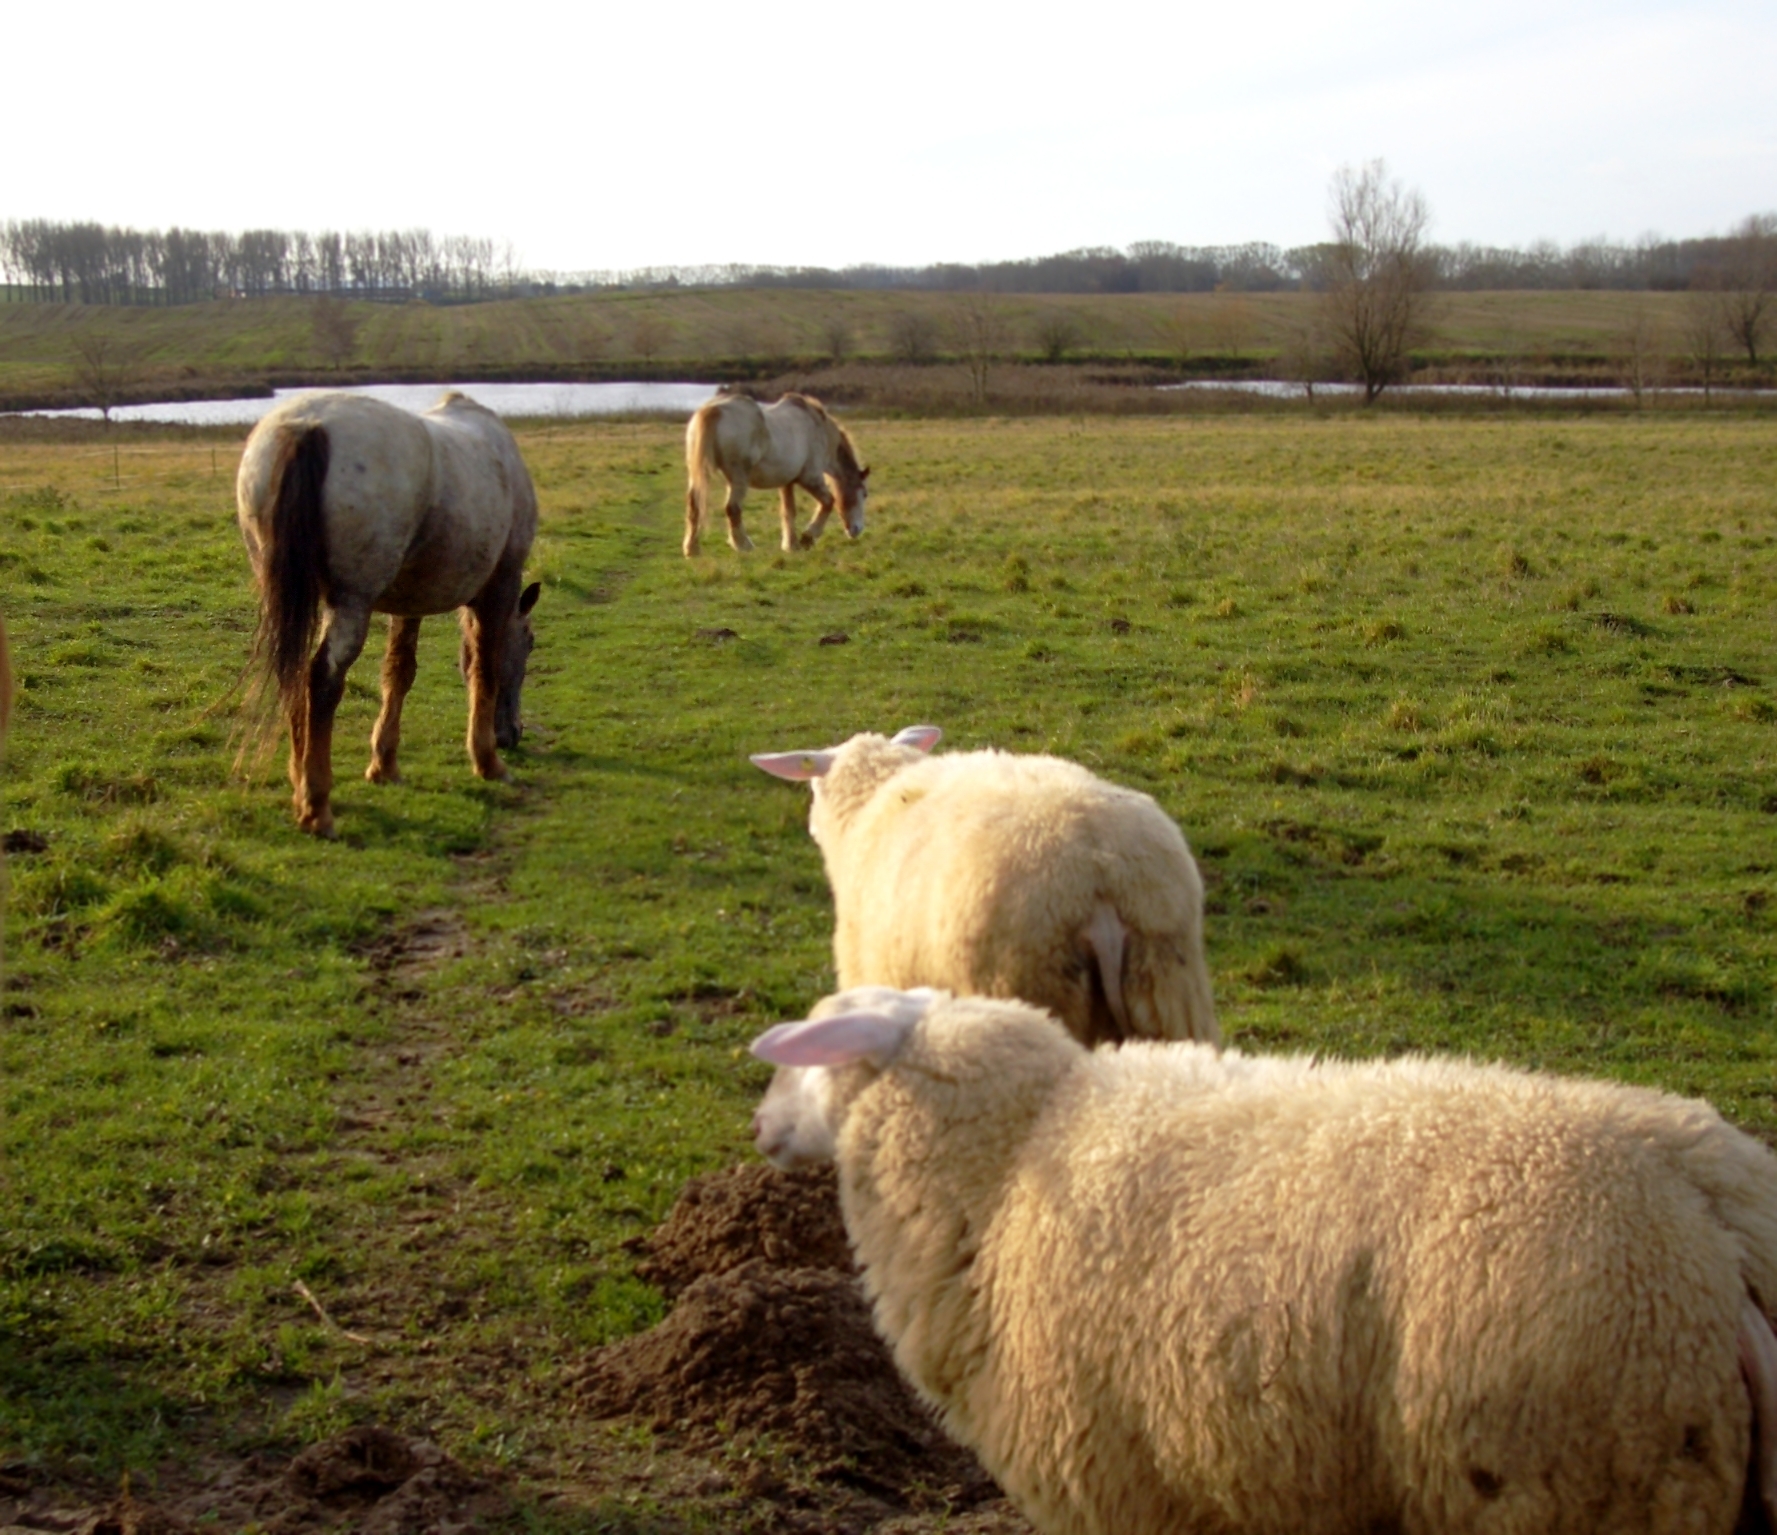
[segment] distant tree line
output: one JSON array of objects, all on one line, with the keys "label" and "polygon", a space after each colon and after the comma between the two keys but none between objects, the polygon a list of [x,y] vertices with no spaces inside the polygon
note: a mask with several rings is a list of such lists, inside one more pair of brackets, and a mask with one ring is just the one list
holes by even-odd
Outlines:
[{"label": "distant tree line", "polygon": [[[462,302],[542,292],[720,286],[1068,294],[1250,292],[1324,288],[1338,255],[1330,243],[1287,248],[1263,243],[1189,247],[1151,240],[1123,248],[1097,247],[1014,261],[905,267],[862,265],[843,268],[722,265],[572,272],[522,270],[510,245],[416,230],[348,233],[253,230],[235,234],[177,229],[146,232],[92,223],[21,220],[0,225],[0,275],[12,297],[51,302],[160,305],[285,294]],[[1654,290],[1771,288],[1766,272],[1777,244],[1777,214],[1750,218],[1729,235],[1680,240],[1540,242],[1526,249],[1464,245],[1422,247],[1426,283],[1435,290],[1588,289]]]},{"label": "distant tree line", "polygon": [[146,232],[85,222],[19,220],[0,225],[0,275],[16,297],[51,302],[139,305],[177,305],[229,297],[260,297],[277,294],[328,294],[375,299],[425,298],[439,302],[481,300],[510,292],[521,278],[510,246],[497,253],[493,241],[466,237],[436,237],[426,230],[305,233],[255,229],[236,234],[178,229]]},{"label": "distant tree line", "polygon": [[[1119,248],[1095,247],[1022,260],[975,264],[943,263],[920,267],[858,266],[844,268],[740,266],[659,267],[620,271],[530,274],[534,285],[551,289],[712,287],[719,286],[1081,294],[1134,293],[1258,292],[1323,288],[1337,259],[1336,242],[1286,248],[1263,242],[1199,247],[1153,241]],[[1777,238],[1777,214],[1748,218],[1729,236],[1619,243],[1597,238],[1565,247],[1542,241],[1527,248],[1426,244],[1421,251],[1429,287],[1442,290],[1547,289],[1681,290],[1744,285],[1755,268],[1761,271]]]}]

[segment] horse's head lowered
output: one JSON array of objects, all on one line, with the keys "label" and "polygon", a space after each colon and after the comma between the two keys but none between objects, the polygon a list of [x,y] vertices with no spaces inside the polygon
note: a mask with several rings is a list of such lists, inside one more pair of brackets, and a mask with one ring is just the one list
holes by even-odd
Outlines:
[{"label": "horse's head lowered", "polygon": [[838,491],[838,503],[848,538],[856,540],[864,530],[868,485],[869,467],[860,467],[849,438],[842,433],[832,478]]},{"label": "horse's head lowered", "polygon": [[536,641],[530,616],[540,594],[540,583],[532,582],[520,595],[514,620],[509,630],[500,665],[499,687],[495,711],[495,744],[502,749],[511,749],[517,745],[522,735],[521,695],[529,657]]},{"label": "horse's head lowered", "polygon": [[[540,594],[540,583],[534,581],[521,592],[499,661],[494,723],[495,744],[502,750],[514,749],[522,737],[521,695],[529,657],[536,643],[530,616]],[[469,640],[465,635],[460,656],[460,667],[466,677],[470,664]]]}]

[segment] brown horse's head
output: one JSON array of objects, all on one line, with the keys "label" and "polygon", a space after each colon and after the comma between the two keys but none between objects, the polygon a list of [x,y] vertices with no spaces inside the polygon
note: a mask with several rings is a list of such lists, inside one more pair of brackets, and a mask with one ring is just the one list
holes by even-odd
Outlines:
[{"label": "brown horse's head", "polygon": [[837,449],[834,458],[833,481],[838,491],[838,503],[848,537],[855,540],[864,531],[869,469],[859,465],[853,444],[844,430],[840,428]]},{"label": "brown horse's head", "polygon": [[540,594],[540,583],[532,582],[520,595],[514,620],[509,630],[500,665],[499,685],[495,711],[495,743],[501,750],[516,747],[522,735],[521,695],[529,657],[536,641],[530,616]]},{"label": "brown horse's head", "polygon": [[[536,643],[530,616],[540,594],[540,583],[532,582],[520,595],[498,665],[494,722],[495,745],[504,750],[516,747],[522,735],[521,695],[529,657]],[[462,643],[459,661],[460,669],[467,678],[470,665],[470,643],[466,634]]]}]

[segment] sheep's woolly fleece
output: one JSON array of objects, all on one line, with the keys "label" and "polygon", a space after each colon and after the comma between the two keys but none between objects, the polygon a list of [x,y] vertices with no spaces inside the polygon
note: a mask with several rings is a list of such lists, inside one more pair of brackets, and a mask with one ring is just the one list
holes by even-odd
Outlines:
[{"label": "sheep's woolly fleece", "polygon": [[1041,1530],[1072,1535],[1181,1531],[1722,1532],[1733,1529],[1746,1482],[1753,1411],[1739,1353],[1751,1295],[1777,1296],[1777,1160],[1702,1103],[1643,1090],[1431,1058],[1347,1065],[1142,1043],[1088,1053],[1040,1011],[1012,1003],[874,992],[828,999],[815,1013],[851,1034],[823,1051],[809,1024],[772,1031],[755,1048],[783,1066],[755,1122],[760,1147],[784,1162],[826,1139],[837,1147],[844,1215],[879,1323],[903,1369]]},{"label": "sheep's woolly fleece", "polygon": [[835,905],[835,959],[840,985],[939,986],[959,993],[1024,999],[1051,1011],[1088,1044],[1136,1037],[1220,1040],[1203,943],[1203,888],[1198,868],[1177,826],[1148,795],[1107,783],[1073,761],[989,750],[926,756],[939,730],[917,725],[891,739],[865,732],[830,750],[756,755],[753,762],[778,776],[812,781],[810,829],[823,854]]}]

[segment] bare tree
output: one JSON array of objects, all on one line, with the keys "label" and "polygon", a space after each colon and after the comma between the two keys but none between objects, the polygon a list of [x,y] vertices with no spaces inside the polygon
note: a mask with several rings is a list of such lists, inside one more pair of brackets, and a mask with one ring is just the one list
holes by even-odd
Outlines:
[{"label": "bare tree", "polygon": [[109,422],[111,409],[123,402],[139,372],[133,352],[102,331],[88,329],[77,333],[72,342],[74,357],[72,363],[77,393],[90,405],[99,408],[105,421]]},{"label": "bare tree", "polygon": [[1736,230],[1729,245],[1727,261],[1718,274],[1724,323],[1737,344],[1745,349],[1750,364],[1757,368],[1761,344],[1777,313],[1777,213],[1749,217]]},{"label": "bare tree", "polygon": [[1335,379],[1339,364],[1333,339],[1329,332],[1326,312],[1321,306],[1308,306],[1292,313],[1282,328],[1276,368],[1282,378],[1302,383],[1308,402],[1313,403],[1315,384]]},{"label": "bare tree", "polygon": [[344,367],[352,358],[363,321],[342,299],[327,293],[312,302],[310,318],[315,345],[324,359],[336,370]]},{"label": "bare tree", "polygon": [[1616,358],[1625,386],[1632,396],[1636,409],[1642,409],[1646,395],[1656,389],[1661,381],[1664,359],[1664,340],[1657,321],[1643,297],[1637,294],[1625,319],[1618,327],[1616,335]]},{"label": "bare tree", "polygon": [[1192,311],[1184,303],[1179,303],[1163,317],[1158,328],[1163,345],[1172,354],[1180,370],[1189,369],[1192,356],[1198,347],[1198,328]]},{"label": "bare tree", "polygon": [[1244,296],[1231,290],[1226,283],[1217,285],[1210,313],[1210,329],[1216,345],[1230,361],[1238,360],[1248,344],[1252,327],[1251,305]]},{"label": "bare tree", "polygon": [[1064,310],[1048,310],[1040,316],[1034,328],[1033,337],[1039,355],[1052,364],[1061,362],[1068,352],[1081,345],[1081,329],[1073,315]]},{"label": "bare tree", "polygon": [[1686,294],[1682,322],[1684,343],[1691,360],[1701,377],[1706,404],[1710,400],[1714,379],[1723,362],[1725,343],[1729,338],[1720,291],[1698,289]]},{"label": "bare tree", "polygon": [[891,356],[896,361],[909,364],[922,365],[936,360],[938,344],[938,329],[931,317],[917,310],[901,310],[892,315],[888,322],[888,336]]},{"label": "bare tree", "polygon": [[841,313],[833,310],[823,318],[821,330],[822,341],[827,355],[833,363],[837,364],[846,360],[854,348],[855,340],[850,321]]},{"label": "bare tree", "polygon": [[1410,367],[1410,348],[1424,336],[1431,264],[1424,238],[1430,214],[1421,194],[1387,178],[1384,161],[1374,160],[1359,168],[1344,166],[1334,176],[1330,191],[1331,243],[1322,250],[1320,276],[1327,329],[1344,365],[1363,384],[1365,404],[1372,403],[1388,385],[1404,379]]},{"label": "bare tree", "polygon": [[950,320],[955,347],[969,372],[973,396],[978,404],[986,401],[989,369],[1000,357],[1007,343],[1010,330],[1009,319],[1003,304],[995,294],[982,291],[963,294],[952,305]]}]

